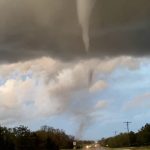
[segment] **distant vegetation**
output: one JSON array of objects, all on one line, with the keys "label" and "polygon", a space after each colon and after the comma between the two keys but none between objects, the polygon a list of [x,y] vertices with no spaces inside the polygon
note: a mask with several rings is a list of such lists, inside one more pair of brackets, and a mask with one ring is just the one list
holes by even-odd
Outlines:
[{"label": "distant vegetation", "polygon": [[72,136],[67,135],[63,130],[55,129],[51,127],[46,126],[42,126],[40,130],[32,132],[27,128],[29,127],[21,126],[13,128],[9,128],[3,127],[0,126],[0,149],[5,150],[51,150],[68,149],[72,149],[73,145],[72,144],[74,140],[74,137]]},{"label": "distant vegetation", "polygon": [[104,139],[104,137],[100,142],[100,144],[103,146],[107,146],[113,148],[125,147],[134,146],[150,146],[150,124],[146,124],[145,126],[140,129],[137,133],[132,132],[132,131],[128,133],[122,133],[113,137],[108,138]]},{"label": "distant vegetation", "polygon": [[[73,147],[73,141],[75,141],[74,137],[70,135],[67,135],[64,131],[59,129],[55,129],[52,127],[46,126],[42,126],[40,130],[35,131],[31,131],[28,127],[22,126],[17,127],[13,128],[9,128],[0,126],[0,148],[3,150],[53,150],[68,149],[72,149]],[[146,124],[145,126],[140,129],[137,133],[132,132],[132,131],[128,133],[120,133],[120,134],[113,137],[108,138],[100,140],[99,142],[102,146],[106,147],[107,146],[113,148],[125,147],[134,146],[150,146],[150,124]],[[86,145],[88,145],[94,143],[94,141],[79,141],[78,139],[77,144],[77,148],[81,148]]]}]

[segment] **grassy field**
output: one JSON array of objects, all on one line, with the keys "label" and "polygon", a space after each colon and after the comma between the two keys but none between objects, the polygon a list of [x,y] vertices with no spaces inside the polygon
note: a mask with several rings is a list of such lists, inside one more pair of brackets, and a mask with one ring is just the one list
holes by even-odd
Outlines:
[{"label": "grassy field", "polygon": [[[143,147],[139,148],[135,147],[137,148],[107,148],[102,150],[150,150],[150,147]],[[78,148],[78,150],[79,150],[79,149]],[[81,148],[81,150],[82,150],[82,149]],[[101,149],[100,148],[100,150],[101,150]]]},{"label": "grassy field", "polygon": [[137,148],[119,148],[107,149],[108,150],[150,150],[150,147],[143,147],[139,148],[135,147]]},{"label": "grassy field", "polygon": [[[102,148],[97,150],[150,150],[150,147],[143,147],[137,148],[139,147],[135,147],[131,148]],[[88,150],[86,149],[77,149],[80,150]],[[96,149],[91,149],[94,150]],[[68,150],[70,150],[69,148]],[[63,150],[64,150],[64,149],[63,148]],[[89,148],[89,150],[90,150],[90,149]]]}]

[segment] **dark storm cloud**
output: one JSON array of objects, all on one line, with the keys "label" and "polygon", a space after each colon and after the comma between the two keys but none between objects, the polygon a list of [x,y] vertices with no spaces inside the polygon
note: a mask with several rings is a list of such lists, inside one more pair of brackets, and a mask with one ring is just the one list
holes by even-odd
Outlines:
[{"label": "dark storm cloud", "polygon": [[79,57],[87,57],[127,55],[135,55],[139,56],[149,55],[150,43],[149,41],[150,37],[150,0],[134,0],[130,1],[124,0],[97,0],[91,16],[90,27],[90,49],[89,53],[85,53],[81,30],[78,20],[76,9],[76,0],[28,0],[24,1],[16,0],[0,0],[0,21],[1,19],[0,28],[0,61],[16,61],[39,57],[42,56],[51,56],[66,60]]}]

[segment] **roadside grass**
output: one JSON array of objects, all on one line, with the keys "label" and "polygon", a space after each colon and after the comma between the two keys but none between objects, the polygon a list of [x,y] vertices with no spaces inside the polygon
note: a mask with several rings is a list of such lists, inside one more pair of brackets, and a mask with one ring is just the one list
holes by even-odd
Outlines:
[{"label": "roadside grass", "polygon": [[150,147],[132,147],[130,148],[109,148],[106,150],[150,150]]}]

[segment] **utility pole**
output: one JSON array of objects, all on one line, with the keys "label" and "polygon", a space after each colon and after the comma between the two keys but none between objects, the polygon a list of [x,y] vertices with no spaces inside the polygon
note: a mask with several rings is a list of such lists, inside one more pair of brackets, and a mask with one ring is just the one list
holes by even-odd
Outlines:
[{"label": "utility pole", "polygon": [[133,122],[127,122],[129,121],[125,122],[122,122],[126,124],[127,128],[127,132],[129,133],[129,124]]},{"label": "utility pole", "polygon": [[129,144],[128,142],[130,148],[130,139],[129,130],[130,132],[129,128],[129,124],[133,122],[126,121],[128,122],[122,122],[126,124],[127,128],[128,136],[128,138],[129,142],[128,140]]}]

